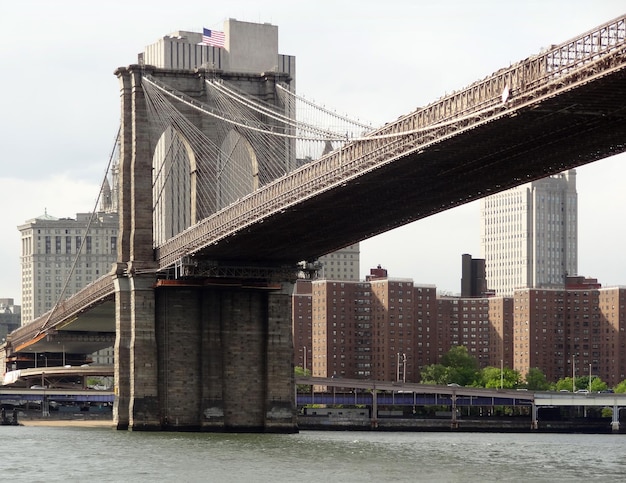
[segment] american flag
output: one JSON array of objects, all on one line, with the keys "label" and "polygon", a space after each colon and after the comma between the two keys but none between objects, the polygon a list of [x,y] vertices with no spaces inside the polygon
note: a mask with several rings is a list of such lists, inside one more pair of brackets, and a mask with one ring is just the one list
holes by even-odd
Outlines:
[{"label": "american flag", "polygon": [[206,45],[220,47],[224,47],[224,43],[225,37],[224,32],[216,31],[203,28],[203,32],[202,43]]}]

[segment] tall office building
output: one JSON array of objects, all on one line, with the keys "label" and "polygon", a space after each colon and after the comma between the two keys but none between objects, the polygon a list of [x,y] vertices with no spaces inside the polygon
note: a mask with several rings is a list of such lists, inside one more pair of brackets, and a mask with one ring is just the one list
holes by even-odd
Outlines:
[{"label": "tall office building", "polygon": [[117,243],[119,223],[117,213],[98,212],[92,221],[90,213],[78,213],[75,218],[56,218],[46,213],[30,220],[18,227],[21,234],[22,246],[21,264],[22,278],[22,325],[26,325],[54,307],[57,302],[74,294],[112,269],[112,265],[117,259]]},{"label": "tall office building", "polygon": [[565,172],[532,182],[482,199],[481,204],[481,250],[485,262],[487,286],[499,296],[512,296],[515,289],[530,288],[563,288],[566,277],[577,275],[577,198],[575,169]]}]

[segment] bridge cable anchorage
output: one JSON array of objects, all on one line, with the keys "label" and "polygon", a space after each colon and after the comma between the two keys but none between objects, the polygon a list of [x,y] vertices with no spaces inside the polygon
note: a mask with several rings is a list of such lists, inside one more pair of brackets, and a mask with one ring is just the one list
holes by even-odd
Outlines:
[{"label": "bridge cable anchorage", "polygon": [[[149,117],[158,125],[163,135],[157,146],[157,158],[153,183],[155,194],[154,198],[158,201],[164,197],[164,192],[168,189],[170,198],[179,197],[189,185],[190,173],[190,151],[196,160],[195,171],[201,171],[211,183],[196,187],[197,205],[203,209],[197,214],[203,218],[246,195],[258,186],[283,175],[288,171],[285,160],[284,148],[260,137],[258,133],[254,133],[246,139],[233,132],[230,126],[225,127],[223,123],[216,123],[215,132],[222,135],[225,140],[220,147],[211,139],[172,106],[159,91],[153,91],[150,87],[146,87]],[[262,161],[265,169],[251,180],[250,174],[254,166],[236,161],[241,151],[248,151],[246,145],[253,141],[257,149],[257,163]],[[189,211],[183,216],[179,213],[178,219],[189,222]]]}]

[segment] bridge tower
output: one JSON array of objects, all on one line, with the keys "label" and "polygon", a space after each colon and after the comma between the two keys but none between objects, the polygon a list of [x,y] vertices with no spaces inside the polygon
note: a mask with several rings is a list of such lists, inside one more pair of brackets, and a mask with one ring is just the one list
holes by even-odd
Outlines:
[{"label": "bridge tower", "polygon": [[[115,399],[114,422],[118,429],[145,430],[195,430],[277,432],[296,432],[291,327],[291,300],[292,282],[288,276],[278,277],[272,267],[251,271],[242,267],[255,265],[253,253],[249,263],[194,259],[194,264],[219,265],[222,271],[196,274],[180,268],[156,266],[155,247],[282,173],[288,172],[296,161],[288,141],[271,148],[282,155],[283,167],[267,170],[266,149],[238,127],[224,127],[219,120],[200,113],[194,106],[212,104],[208,81],[224,82],[268,104],[278,104],[275,84],[294,86],[295,64],[293,57],[278,55],[278,27],[227,20],[222,44],[207,41],[199,32],[177,32],[163,38],[140,54],[139,63],[115,70],[120,83],[121,129],[119,181],[120,234],[115,282],[116,292]],[[157,92],[178,94],[170,113],[155,97]]]}]

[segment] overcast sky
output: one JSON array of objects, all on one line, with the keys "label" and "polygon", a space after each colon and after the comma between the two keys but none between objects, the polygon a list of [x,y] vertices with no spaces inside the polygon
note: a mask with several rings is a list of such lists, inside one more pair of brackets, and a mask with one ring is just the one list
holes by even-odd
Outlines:
[{"label": "overcast sky", "polygon": [[[561,43],[624,13],[624,0],[450,1],[390,0],[384,1],[230,1],[217,2],[144,0],[120,1],[22,0],[5,4],[0,11],[0,70],[0,138],[1,142],[0,201],[2,212],[0,298],[13,298],[20,304],[20,239],[17,226],[45,212],[56,217],[74,217],[77,212],[92,211],[119,125],[119,86],[113,70],[137,62],[137,54],[160,37],[176,30],[201,31],[203,27],[221,30],[227,17],[249,22],[267,22],[279,27],[279,53],[296,55],[298,93],[340,113],[381,125],[539,51],[553,44]],[[412,278],[416,283],[435,284],[441,291],[460,292],[461,254],[480,256],[478,203],[473,203],[373,238],[361,244],[361,275],[380,263],[392,277]],[[626,285],[626,257],[624,248],[626,195],[626,154],[578,168],[579,228],[579,274],[598,278],[605,286]]]}]

